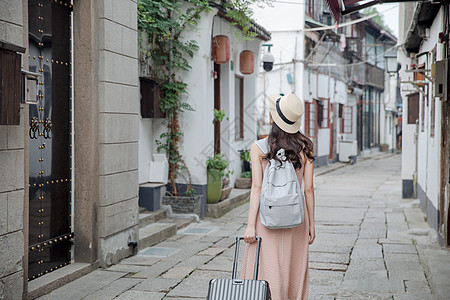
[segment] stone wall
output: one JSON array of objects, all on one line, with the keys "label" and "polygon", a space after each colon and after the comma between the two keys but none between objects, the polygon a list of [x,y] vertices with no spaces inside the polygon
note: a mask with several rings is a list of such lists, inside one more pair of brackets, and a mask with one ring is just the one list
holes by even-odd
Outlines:
[{"label": "stone wall", "polygon": [[[0,258],[0,299],[21,299],[23,293],[24,261],[24,233],[23,218],[25,190],[25,152],[24,125],[28,120],[26,107],[21,105],[20,125],[10,126],[0,126]],[[1,0],[0,5],[0,40],[13,44],[24,47],[24,38],[23,13],[22,1],[14,0]]]},{"label": "stone wall", "polygon": [[138,150],[139,128],[139,113],[138,48],[137,23],[137,2],[133,0],[101,0],[98,7],[99,79],[98,91],[99,111],[99,203],[98,216],[99,258],[101,267],[115,263],[127,256],[132,255],[133,251],[128,245],[129,240],[138,240]]}]

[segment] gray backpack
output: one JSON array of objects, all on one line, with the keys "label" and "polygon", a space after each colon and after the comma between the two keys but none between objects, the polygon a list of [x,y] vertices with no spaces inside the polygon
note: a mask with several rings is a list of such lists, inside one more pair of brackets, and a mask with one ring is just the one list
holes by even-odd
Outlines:
[{"label": "gray backpack", "polygon": [[[283,162],[281,163],[273,159],[270,160],[264,171],[263,179],[260,197],[260,219],[262,224],[269,229],[275,229],[292,228],[304,222],[304,196],[294,167],[292,163],[285,158],[285,149],[279,149],[276,155]],[[258,140],[256,143],[266,155],[269,151],[269,147],[267,139]]]}]

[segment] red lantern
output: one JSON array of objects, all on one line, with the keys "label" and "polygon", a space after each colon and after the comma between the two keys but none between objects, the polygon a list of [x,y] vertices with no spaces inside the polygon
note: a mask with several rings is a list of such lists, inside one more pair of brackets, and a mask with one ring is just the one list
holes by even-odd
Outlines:
[{"label": "red lantern", "polygon": [[249,50],[245,50],[240,53],[240,72],[243,74],[248,75],[253,73],[254,71],[254,52]]},{"label": "red lantern", "polygon": [[219,64],[223,64],[227,63],[230,59],[230,41],[228,37],[224,35],[219,35],[215,37],[214,37],[212,41],[212,57],[215,63]]}]

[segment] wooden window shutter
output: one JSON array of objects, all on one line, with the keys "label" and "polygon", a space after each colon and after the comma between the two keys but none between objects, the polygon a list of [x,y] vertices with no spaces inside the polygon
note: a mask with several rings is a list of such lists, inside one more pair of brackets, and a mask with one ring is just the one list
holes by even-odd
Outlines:
[{"label": "wooden window shutter", "polygon": [[141,106],[141,118],[164,118],[165,114],[161,111],[160,106],[160,88],[156,81],[150,79],[144,78],[140,78]]},{"label": "wooden window shutter", "polygon": [[21,88],[21,55],[16,53],[16,52],[0,49],[0,125],[20,125],[20,110]]}]

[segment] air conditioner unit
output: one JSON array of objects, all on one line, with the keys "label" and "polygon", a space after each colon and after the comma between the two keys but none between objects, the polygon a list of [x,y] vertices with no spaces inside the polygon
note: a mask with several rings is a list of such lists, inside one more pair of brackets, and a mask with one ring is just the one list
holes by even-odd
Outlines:
[{"label": "air conditioner unit", "polygon": [[447,99],[447,94],[448,78],[447,74],[448,66],[448,61],[446,58],[445,60],[437,61],[436,62],[433,67],[434,71],[434,80],[435,78],[434,87],[434,96],[442,98],[445,102]]}]

